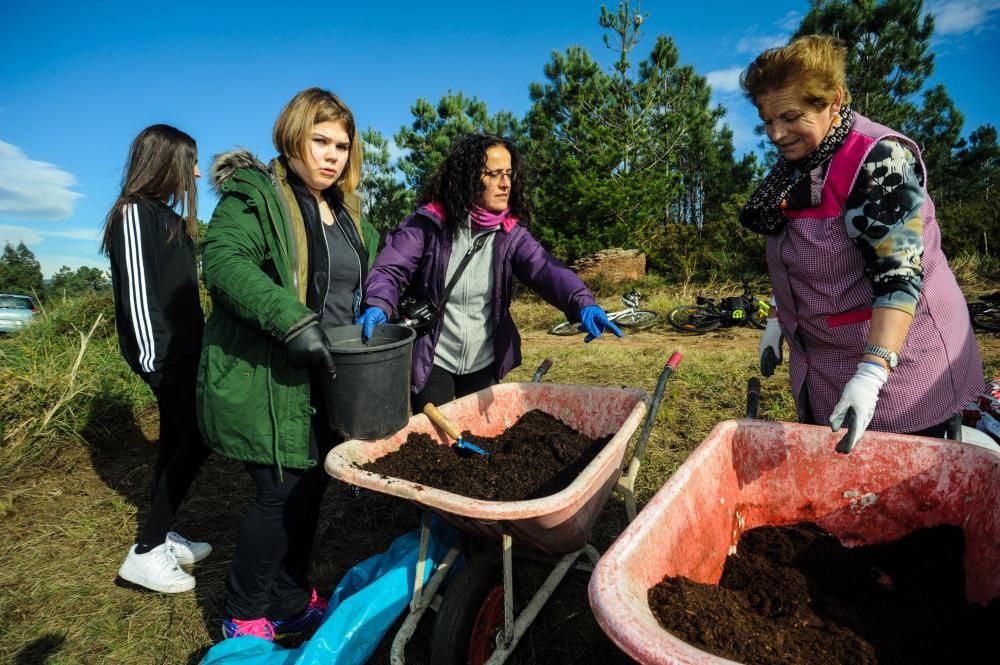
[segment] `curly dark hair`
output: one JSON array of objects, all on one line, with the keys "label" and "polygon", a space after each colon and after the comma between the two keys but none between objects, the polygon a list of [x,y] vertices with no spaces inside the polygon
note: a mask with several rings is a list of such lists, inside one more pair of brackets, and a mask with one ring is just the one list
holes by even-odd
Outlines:
[{"label": "curly dark hair", "polygon": [[480,200],[485,189],[482,180],[482,173],[486,163],[486,152],[491,146],[502,145],[511,154],[511,168],[516,177],[512,180],[508,202],[510,213],[526,226],[530,223],[531,212],[524,194],[524,176],[521,156],[515,144],[508,138],[487,134],[469,134],[459,140],[441,165],[424,184],[418,200],[419,206],[438,200],[446,211],[446,223],[453,226],[466,219],[470,207]]}]

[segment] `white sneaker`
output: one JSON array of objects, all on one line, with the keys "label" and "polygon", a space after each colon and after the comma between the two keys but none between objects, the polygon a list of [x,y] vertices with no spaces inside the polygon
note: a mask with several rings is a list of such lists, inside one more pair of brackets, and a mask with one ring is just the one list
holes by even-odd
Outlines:
[{"label": "white sneaker", "polygon": [[179,564],[187,565],[195,563],[202,560],[208,556],[213,550],[212,546],[206,542],[197,542],[188,540],[179,534],[171,531],[167,533],[165,542],[172,550]]},{"label": "white sneaker", "polygon": [[124,580],[149,589],[163,593],[178,593],[194,589],[196,579],[181,569],[173,552],[168,544],[164,543],[143,554],[137,554],[135,544],[131,548],[127,557],[119,569],[118,574]]}]

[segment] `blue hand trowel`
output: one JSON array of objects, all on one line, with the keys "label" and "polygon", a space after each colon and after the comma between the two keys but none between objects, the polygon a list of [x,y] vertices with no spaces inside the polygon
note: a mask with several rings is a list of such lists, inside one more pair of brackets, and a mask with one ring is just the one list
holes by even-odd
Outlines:
[{"label": "blue hand trowel", "polygon": [[490,454],[485,450],[468,442],[461,438],[461,431],[450,421],[432,404],[430,402],[424,407],[423,412],[432,422],[443,430],[452,438],[456,441],[455,446],[457,449],[469,451],[476,454],[488,456]]}]

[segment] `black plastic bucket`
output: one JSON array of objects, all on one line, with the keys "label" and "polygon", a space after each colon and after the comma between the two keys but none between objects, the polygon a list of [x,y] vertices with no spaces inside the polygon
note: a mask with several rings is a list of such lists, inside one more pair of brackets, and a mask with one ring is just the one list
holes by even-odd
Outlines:
[{"label": "black plastic bucket", "polygon": [[415,334],[411,329],[400,325],[385,324],[376,326],[372,337],[366,342],[362,341],[362,327],[358,325],[325,328],[337,371],[336,379],[323,382],[324,397],[330,426],[333,431],[348,438],[373,439],[389,435],[403,428],[408,421],[412,346]]}]

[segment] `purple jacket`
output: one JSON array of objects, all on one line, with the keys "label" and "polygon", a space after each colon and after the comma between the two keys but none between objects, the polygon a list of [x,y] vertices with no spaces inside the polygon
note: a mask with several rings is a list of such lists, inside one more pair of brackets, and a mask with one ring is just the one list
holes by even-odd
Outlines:
[{"label": "purple jacket", "polygon": [[[596,304],[592,293],[575,273],[549,254],[524,226],[517,225],[508,234],[500,230],[493,244],[494,284],[492,298],[493,343],[497,381],[521,363],[520,338],[509,311],[513,295],[515,277],[565,314],[570,321],[578,321],[581,308]],[[445,288],[445,276],[452,248],[452,235],[441,217],[425,205],[409,216],[386,237],[386,245],[379,254],[366,282],[364,306],[378,306],[394,319],[400,295],[409,285],[408,294],[438,304]],[[415,340],[412,357],[411,388],[415,393],[423,388],[433,365],[434,353],[444,320],[439,316],[431,330]]]}]

